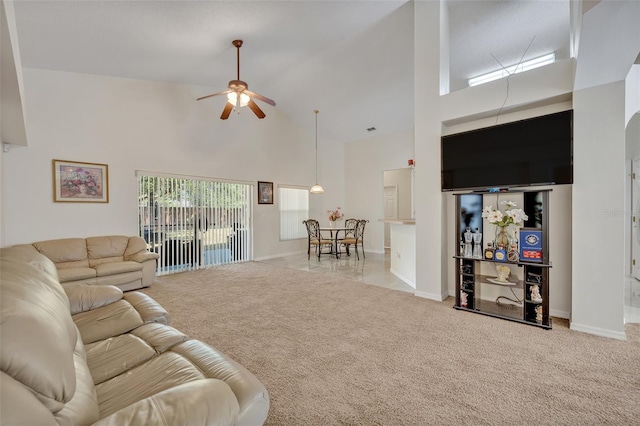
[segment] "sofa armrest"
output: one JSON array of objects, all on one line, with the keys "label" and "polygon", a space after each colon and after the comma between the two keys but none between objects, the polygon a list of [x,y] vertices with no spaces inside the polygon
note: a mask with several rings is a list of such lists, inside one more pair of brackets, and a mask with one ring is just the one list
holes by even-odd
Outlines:
[{"label": "sofa armrest", "polygon": [[137,310],[144,324],[154,322],[169,325],[170,323],[170,317],[168,313],[159,303],[149,296],[140,292],[132,291],[134,292],[128,292],[124,294],[123,298],[133,306]]},{"label": "sofa armrest", "polygon": [[69,300],[71,315],[95,309],[117,302],[123,298],[123,294],[122,290],[115,286],[105,285],[93,285],[81,283],[72,283],[63,285],[66,294]]},{"label": "sofa armrest", "polygon": [[142,263],[148,260],[154,260],[159,258],[159,254],[151,252],[139,252],[130,256],[126,256],[124,259],[126,261],[133,261],[137,262]]},{"label": "sofa armrest", "polygon": [[93,426],[114,426],[139,424],[176,425],[231,425],[236,423],[239,408],[238,403],[228,385],[223,381],[212,379],[202,379],[173,387],[141,400],[97,421]]}]

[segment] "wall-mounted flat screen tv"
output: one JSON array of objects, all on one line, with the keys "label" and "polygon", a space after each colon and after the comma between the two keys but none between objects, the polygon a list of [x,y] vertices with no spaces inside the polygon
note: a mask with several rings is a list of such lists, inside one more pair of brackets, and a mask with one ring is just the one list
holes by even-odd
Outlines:
[{"label": "wall-mounted flat screen tv", "polygon": [[471,189],[504,188],[508,187],[561,184],[573,184],[573,110],[561,112],[461,133],[443,136],[441,140],[442,165],[442,190],[447,191]]}]

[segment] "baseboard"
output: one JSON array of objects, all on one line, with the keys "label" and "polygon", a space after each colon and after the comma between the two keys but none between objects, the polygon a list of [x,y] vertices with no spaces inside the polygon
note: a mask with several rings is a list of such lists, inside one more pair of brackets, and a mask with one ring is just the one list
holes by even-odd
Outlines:
[{"label": "baseboard", "polygon": [[305,249],[300,251],[290,252],[286,253],[282,253],[273,255],[257,257],[253,258],[254,261],[259,261],[272,259],[282,257],[301,254],[306,253]]},{"label": "baseboard", "polygon": [[624,310],[624,315],[625,323],[640,323],[640,308],[630,307],[625,307]]},{"label": "baseboard", "polygon": [[441,294],[430,293],[426,292],[417,291],[413,293],[415,296],[424,298],[441,302],[447,299],[448,295],[449,295],[448,291],[446,291]]},{"label": "baseboard", "polygon": [[565,319],[570,319],[570,312],[563,311],[551,309],[549,309],[549,312],[550,316]]},{"label": "baseboard", "polygon": [[582,332],[599,336],[604,337],[611,338],[619,340],[626,340],[626,334],[623,332],[618,332],[585,325],[579,324],[574,323],[576,322],[570,322],[570,329],[576,331]]},{"label": "baseboard", "polygon": [[406,277],[399,273],[393,268],[390,268],[390,272],[407,284],[413,288],[415,289],[416,287],[416,285],[414,281],[412,281]]},{"label": "baseboard", "polygon": [[368,249],[367,248],[366,253],[384,254],[385,254],[385,251],[383,250],[378,250]]}]

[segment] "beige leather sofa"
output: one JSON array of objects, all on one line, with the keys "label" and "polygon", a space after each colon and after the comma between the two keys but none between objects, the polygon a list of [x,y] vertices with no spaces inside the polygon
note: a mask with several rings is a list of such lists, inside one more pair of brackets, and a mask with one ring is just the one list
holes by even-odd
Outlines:
[{"label": "beige leather sofa", "polygon": [[99,236],[86,238],[71,238],[43,241],[25,245],[32,247],[53,261],[58,271],[59,280],[61,284],[78,283],[113,285],[117,286],[124,291],[150,286],[154,279],[158,254],[149,252],[145,240],[137,236],[132,237],[124,236]]},{"label": "beige leather sofa", "polygon": [[211,346],[190,338],[170,326],[168,313],[149,296],[139,292],[122,292],[118,287],[75,283],[63,287],[58,281],[56,267],[49,259],[26,246],[0,249],[0,304],[1,308],[0,319],[0,424],[5,425],[249,425],[254,426],[263,424],[268,414],[269,400],[267,390],[253,374]]}]

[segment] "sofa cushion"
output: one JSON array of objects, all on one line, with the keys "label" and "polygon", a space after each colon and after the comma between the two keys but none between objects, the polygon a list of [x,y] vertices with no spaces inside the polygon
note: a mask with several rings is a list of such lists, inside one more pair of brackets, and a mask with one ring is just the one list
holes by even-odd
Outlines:
[{"label": "sofa cushion", "polygon": [[[138,271],[134,272],[131,272],[113,275],[108,275],[96,278],[96,284],[101,285],[120,286],[124,291],[129,290],[132,288],[138,288],[142,286],[142,271]],[[132,283],[136,286],[132,287],[122,286],[125,284],[129,284]]]},{"label": "sofa cushion", "polygon": [[86,238],[86,243],[89,262],[90,267],[94,267],[98,264],[123,261],[124,253],[128,245],[129,237],[125,236],[101,236],[97,237],[90,237]]},{"label": "sofa cushion", "polygon": [[95,342],[86,346],[88,364],[93,376],[94,383],[99,384],[131,369],[159,354],[164,352],[174,345],[187,340],[187,336],[170,326],[154,323],[150,323],[141,326],[126,334]]},{"label": "sofa cushion", "polygon": [[129,237],[127,246],[124,253],[124,260],[132,260],[129,258],[139,253],[143,253],[148,252],[148,247],[146,241],[142,237],[136,236]]},{"label": "sofa cushion", "polygon": [[2,256],[0,267],[2,274],[0,285],[2,291],[0,333],[2,340],[0,347],[0,363],[2,371],[31,389],[38,399],[53,413],[60,411],[73,396],[76,390],[76,375],[74,359],[74,352],[77,340],[77,330],[69,314],[68,299],[60,297],[61,285],[53,278],[42,270],[31,266],[23,261],[15,261],[9,256]]},{"label": "sofa cushion", "polygon": [[[98,421],[94,426],[148,425],[237,425],[239,406],[232,391],[225,382],[213,379],[204,379],[179,385],[155,394],[126,407]],[[246,424],[257,425],[264,423],[262,422]]]},{"label": "sofa cushion", "polygon": [[160,392],[181,384],[206,378],[202,371],[198,368],[188,359],[170,351],[159,355],[127,372],[97,385],[96,388],[101,416],[107,416],[129,405]]},{"label": "sofa cushion", "polygon": [[90,311],[79,313],[73,316],[73,321],[77,326],[81,334],[85,344],[92,343],[104,339],[126,333],[143,324],[142,320],[136,309],[133,308],[130,303],[124,300],[95,309]]},{"label": "sofa cushion", "polygon": [[1,418],[2,424],[15,425],[59,426],[52,414],[35,396],[31,390],[22,383],[12,378],[10,375],[0,372],[0,390],[2,407],[1,414]]},{"label": "sofa cushion", "polygon": [[117,261],[119,262],[104,263],[95,265],[94,268],[98,277],[113,275],[130,272],[142,271],[143,266],[141,263],[130,261]]},{"label": "sofa cushion", "polygon": [[156,351],[140,338],[129,333],[95,342],[86,346],[87,358],[87,362],[92,375],[94,384],[99,384],[131,369],[150,359],[156,355]]},{"label": "sofa cushion", "polygon": [[70,307],[70,313],[73,315],[114,303],[123,298],[123,294],[122,290],[114,286],[90,285],[79,283],[71,283],[64,286],[64,290],[68,298]]},{"label": "sofa cushion", "polygon": [[85,280],[97,277],[96,276],[96,270],[92,268],[86,267],[70,267],[58,270],[58,275],[60,283],[64,283],[74,281]]},{"label": "sofa cushion", "polygon": [[87,244],[84,238],[68,238],[66,239],[61,239],[37,242],[32,244],[36,249],[55,263],[58,269],[73,267],[89,267],[87,248]]},{"label": "sofa cushion", "polygon": [[98,403],[94,385],[86,360],[85,348],[79,335],[74,353],[74,357],[76,376],[76,389],[72,398],[65,404],[64,408],[54,415],[59,425],[90,425],[99,419]]}]

